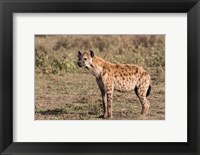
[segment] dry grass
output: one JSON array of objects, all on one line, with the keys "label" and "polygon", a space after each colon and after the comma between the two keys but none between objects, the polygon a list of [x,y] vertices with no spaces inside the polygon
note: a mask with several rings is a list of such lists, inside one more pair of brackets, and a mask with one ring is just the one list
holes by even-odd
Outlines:
[{"label": "dry grass", "polygon": [[120,35],[114,36],[67,36],[62,35],[58,36],[36,36],[35,39],[36,61],[36,77],[35,88],[36,95],[35,108],[35,120],[91,120],[102,119],[98,117],[102,114],[102,104],[100,92],[97,86],[95,79],[86,69],[78,68],[76,64],[77,60],[77,51],[84,49],[91,49],[98,55],[114,63],[133,63],[144,66],[150,74],[152,79],[152,90],[151,94],[148,98],[151,104],[150,114],[145,117],[140,117],[141,106],[139,101],[134,92],[119,93],[115,91],[113,105],[113,119],[120,120],[136,120],[140,119],[151,120],[161,120],[165,119],[165,80],[164,82],[165,65],[164,44],[165,40],[163,35],[153,36],[118,36]]}]

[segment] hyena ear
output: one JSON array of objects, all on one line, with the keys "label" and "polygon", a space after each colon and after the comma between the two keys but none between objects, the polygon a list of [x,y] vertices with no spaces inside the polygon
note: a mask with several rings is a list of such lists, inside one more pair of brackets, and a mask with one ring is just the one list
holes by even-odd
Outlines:
[{"label": "hyena ear", "polygon": [[94,55],[94,53],[91,49],[90,51],[90,55],[93,59]]},{"label": "hyena ear", "polygon": [[78,53],[78,58],[81,58],[82,54],[79,50]]}]

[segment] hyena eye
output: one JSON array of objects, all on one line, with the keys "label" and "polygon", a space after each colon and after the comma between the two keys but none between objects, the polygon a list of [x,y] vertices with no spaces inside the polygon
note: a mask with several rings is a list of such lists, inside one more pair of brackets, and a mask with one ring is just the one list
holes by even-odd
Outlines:
[{"label": "hyena eye", "polygon": [[87,58],[84,58],[84,60],[87,60]]}]

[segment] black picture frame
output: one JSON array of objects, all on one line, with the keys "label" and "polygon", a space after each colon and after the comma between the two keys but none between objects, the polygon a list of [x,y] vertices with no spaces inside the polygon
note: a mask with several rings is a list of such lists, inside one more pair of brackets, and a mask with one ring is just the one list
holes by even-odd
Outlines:
[{"label": "black picture frame", "polygon": [[[199,0],[92,0],[83,0],[85,1],[77,0],[0,0],[0,150],[1,154],[82,154],[141,154],[139,155],[148,154],[181,154],[186,155],[191,154],[200,154],[200,105],[199,101],[200,97],[199,93],[200,85],[200,53],[200,4]],[[188,37],[187,41],[188,45],[187,54],[187,86],[188,120],[188,142],[184,143],[169,143],[165,142],[161,143],[84,143],[35,143],[31,142],[27,143],[17,142],[13,142],[13,63],[13,13],[49,13],[84,12],[92,13],[96,12],[119,13],[131,12],[140,13],[187,13],[187,27],[188,25],[187,33]]]}]

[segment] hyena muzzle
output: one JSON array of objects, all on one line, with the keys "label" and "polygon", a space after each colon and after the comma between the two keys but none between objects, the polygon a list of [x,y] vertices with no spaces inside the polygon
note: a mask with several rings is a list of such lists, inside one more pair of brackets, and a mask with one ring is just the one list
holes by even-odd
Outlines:
[{"label": "hyena muzzle", "polygon": [[150,105],[149,100],[148,102],[147,97],[150,93],[151,88],[150,83],[150,76],[143,68],[143,67],[132,64],[113,64],[97,56],[95,56],[93,51],[87,52],[88,51],[81,53],[83,52],[78,51],[78,66],[87,68],[96,78],[97,83],[101,92],[103,104],[104,114],[103,113],[103,118],[112,118],[112,110],[113,92],[114,90],[121,91],[121,92],[134,90],[141,103],[142,107],[142,109],[141,114],[144,115],[148,114],[149,109]]}]

